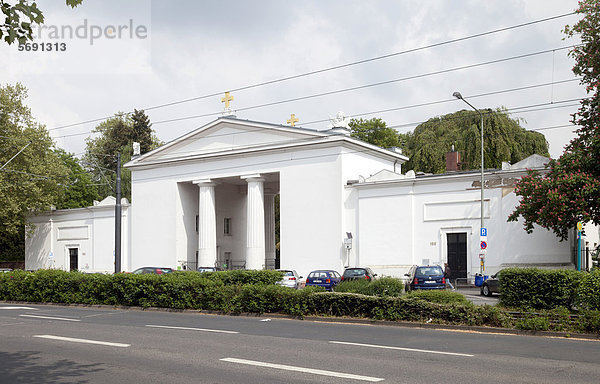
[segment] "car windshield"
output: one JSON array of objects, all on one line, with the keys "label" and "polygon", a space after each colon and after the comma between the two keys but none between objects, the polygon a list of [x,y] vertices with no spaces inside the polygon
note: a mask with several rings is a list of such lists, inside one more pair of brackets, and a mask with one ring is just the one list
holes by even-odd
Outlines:
[{"label": "car windshield", "polygon": [[344,272],[344,276],[348,276],[346,277],[353,276],[364,276],[366,273],[367,272],[363,269],[349,269]]},{"label": "car windshield", "polygon": [[284,271],[284,276],[294,276],[294,275],[293,271]]},{"label": "car windshield", "polygon": [[329,276],[327,272],[323,271],[315,271],[317,272],[312,272],[309,277],[312,278],[328,278]]},{"label": "car windshield", "polygon": [[417,275],[424,276],[433,276],[442,275],[443,273],[441,267],[437,266],[429,266],[425,267],[418,267],[415,274]]}]

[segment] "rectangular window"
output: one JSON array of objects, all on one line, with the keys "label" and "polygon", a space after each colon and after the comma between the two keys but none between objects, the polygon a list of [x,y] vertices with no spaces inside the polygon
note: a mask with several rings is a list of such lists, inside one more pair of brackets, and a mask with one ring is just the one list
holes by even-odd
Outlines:
[{"label": "rectangular window", "polygon": [[195,229],[196,233],[199,233],[199,215],[196,215],[195,218]]},{"label": "rectangular window", "polygon": [[224,218],[224,234],[227,235],[231,235],[231,218]]}]

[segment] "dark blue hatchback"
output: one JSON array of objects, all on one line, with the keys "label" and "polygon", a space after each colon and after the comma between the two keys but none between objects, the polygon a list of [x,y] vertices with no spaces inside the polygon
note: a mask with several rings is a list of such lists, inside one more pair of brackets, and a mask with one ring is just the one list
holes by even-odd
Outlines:
[{"label": "dark blue hatchback", "polygon": [[311,272],[308,276],[306,282],[306,286],[315,286],[324,287],[326,290],[331,291],[335,285],[339,284],[341,280],[341,275],[337,271],[331,270],[317,270]]},{"label": "dark blue hatchback", "polygon": [[409,279],[405,290],[424,289],[446,289],[446,283],[443,271],[440,266],[412,266],[408,274],[405,274]]}]

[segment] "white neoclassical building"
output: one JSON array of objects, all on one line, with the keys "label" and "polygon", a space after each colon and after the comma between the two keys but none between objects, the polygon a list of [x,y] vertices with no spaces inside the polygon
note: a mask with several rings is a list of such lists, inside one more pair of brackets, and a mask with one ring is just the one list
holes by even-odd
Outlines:
[{"label": "white neoclassical building", "polygon": [[345,186],[347,181],[370,175],[382,169],[399,172],[401,164],[408,159],[397,152],[389,151],[349,137],[346,130],[336,128],[324,131],[261,123],[227,117],[221,118],[166,145],[132,160],[126,165],[132,173],[132,244],[131,265],[135,267],[145,265],[172,265],[244,267],[250,269],[273,268],[275,264],[275,220],[274,197],[280,195],[280,241],[281,267],[303,270],[320,267],[340,270],[347,259],[347,252],[343,242],[354,214],[353,209],[347,206]]},{"label": "white neoclassical building", "polygon": [[[277,267],[296,270],[302,275],[319,268],[342,271],[345,266],[370,266],[380,274],[402,276],[412,264],[450,264],[455,277],[470,279],[480,270],[480,172],[449,172],[439,175],[402,174],[402,164],[408,159],[398,151],[383,149],[350,137],[342,126],[320,131],[244,120],[229,116],[220,118],[126,164],[132,175],[132,203],[128,212],[129,233],[124,238],[122,267],[132,270],[144,266],[162,266],[182,269],[203,266],[256,269]],[[520,223],[506,221],[519,200],[513,190],[514,182],[525,174],[527,168],[543,168],[547,159],[534,155],[520,163],[485,172],[484,218],[488,232],[485,260],[486,274],[508,266],[535,266],[551,268],[573,268],[576,264],[573,238],[561,243],[551,232],[537,227],[533,234],[527,234]],[[36,268],[44,265],[43,255],[48,255],[45,240],[36,239],[27,250],[26,260],[37,260]],[[275,226],[275,198],[279,195],[280,228],[279,259],[276,259]],[[95,232],[94,242],[114,244],[114,234]],[[594,227],[587,231],[589,248],[598,245],[598,230]],[[48,232],[39,231],[33,236],[48,236]]]}]

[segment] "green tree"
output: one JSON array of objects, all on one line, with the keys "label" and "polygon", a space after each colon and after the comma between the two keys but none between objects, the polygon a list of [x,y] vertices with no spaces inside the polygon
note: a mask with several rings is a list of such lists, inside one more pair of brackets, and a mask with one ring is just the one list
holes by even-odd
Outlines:
[{"label": "green tree", "polygon": [[99,198],[97,188],[92,179],[92,175],[85,170],[74,155],[57,148],[56,152],[63,162],[69,168],[68,180],[65,186],[63,194],[56,205],[57,209],[62,209],[86,207],[91,206],[94,200]]},{"label": "green tree", "polygon": [[[4,17],[4,21],[0,26],[0,39],[3,39],[9,45],[17,41],[21,44],[33,40],[32,31],[32,25],[36,24],[41,25],[44,21],[44,17],[42,12],[37,6],[36,1],[20,0],[9,2],[5,0],[0,0],[0,9]],[[66,4],[73,8],[81,4],[83,0],[66,0]]]},{"label": "green tree", "polygon": [[362,119],[351,119],[349,126],[351,129],[351,136],[383,148],[398,147],[400,144],[397,131],[395,129],[387,127],[385,122],[379,118],[373,118],[368,120],[360,118]]},{"label": "green tree", "polygon": [[0,172],[0,218],[2,225],[0,230],[8,236],[18,234],[26,224],[26,218],[27,214],[50,210],[51,205],[57,202],[67,181],[68,169],[54,150],[54,144],[45,127],[35,122],[28,107],[24,103],[27,96],[27,91],[21,84],[9,85],[0,88],[0,167],[4,167]]},{"label": "green tree", "polygon": [[[455,150],[461,152],[462,170],[479,169],[481,161],[480,134],[480,116],[476,111],[462,110],[457,112],[433,118],[417,126],[413,132],[400,135],[401,147],[410,160],[403,166],[403,170],[412,170],[433,173],[443,173],[445,169],[445,154],[454,146]],[[536,153],[545,156],[549,156],[547,142],[541,133],[528,131],[521,127],[518,120],[510,118],[505,109],[499,108],[494,111],[488,110],[482,110],[484,118],[484,163],[486,168],[500,168],[503,161],[514,163]]]},{"label": "green tree", "polygon": [[564,31],[568,37],[579,36],[583,44],[574,47],[568,54],[575,59],[574,74],[582,78],[581,84],[586,86],[589,97],[582,100],[580,108],[571,121],[579,127],[576,131],[577,137],[572,140],[558,159],[549,161],[547,173],[531,172],[517,183],[515,191],[523,199],[507,220],[516,222],[521,216],[524,220],[524,229],[529,233],[533,232],[534,223],[551,230],[563,240],[567,239],[569,234],[579,221],[600,224],[600,134],[599,94],[600,76],[600,2],[596,0],[581,0],[576,13],[582,15],[582,19],[572,26],[566,26]]},{"label": "green tree", "polygon": [[[139,142],[142,153],[156,148],[162,144],[158,139],[151,128],[150,122],[143,110],[134,110],[134,113],[130,115],[119,112],[113,117],[102,122],[93,130],[93,134],[100,134],[96,137],[87,139],[84,163],[87,169],[93,176],[93,180],[99,184],[98,189],[99,198],[101,199],[114,194],[114,188],[116,177],[117,152],[121,154],[122,165],[131,159],[133,142]],[[122,196],[131,199],[131,174],[128,169],[122,168]]]}]

